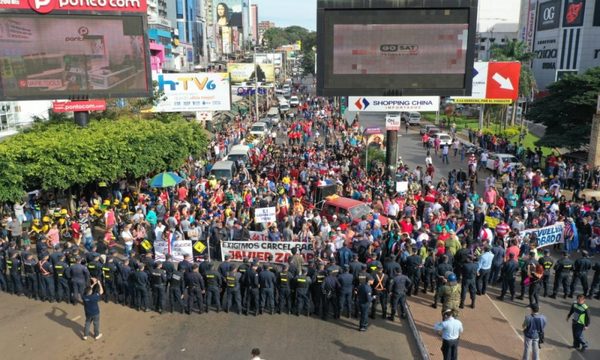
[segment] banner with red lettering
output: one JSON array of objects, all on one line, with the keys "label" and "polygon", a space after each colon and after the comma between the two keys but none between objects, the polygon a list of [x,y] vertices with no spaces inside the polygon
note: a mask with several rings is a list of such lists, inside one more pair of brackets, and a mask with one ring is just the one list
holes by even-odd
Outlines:
[{"label": "banner with red lettering", "polygon": [[0,2],[0,9],[30,9],[42,14],[46,14],[55,11],[85,11],[126,12],[132,12],[145,13],[147,9],[147,4],[146,0],[5,0]]},{"label": "banner with red lettering", "polygon": [[236,261],[241,261],[245,258],[252,259],[256,259],[260,261],[267,261],[269,255],[273,255],[273,261],[277,263],[287,263],[290,256],[292,256],[292,249],[297,248],[304,259],[304,264],[314,257],[314,251],[311,243],[301,242],[279,242],[257,241],[221,241],[221,253],[224,260],[224,255],[229,255],[231,260]]}]

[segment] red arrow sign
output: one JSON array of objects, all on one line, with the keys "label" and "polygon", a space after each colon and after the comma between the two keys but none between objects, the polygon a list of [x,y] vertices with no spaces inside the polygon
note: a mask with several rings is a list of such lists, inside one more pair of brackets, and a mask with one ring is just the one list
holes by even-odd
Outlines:
[{"label": "red arrow sign", "polygon": [[488,73],[486,93],[486,99],[507,99],[518,100],[519,84],[521,66],[520,62],[490,62],[488,66]]}]

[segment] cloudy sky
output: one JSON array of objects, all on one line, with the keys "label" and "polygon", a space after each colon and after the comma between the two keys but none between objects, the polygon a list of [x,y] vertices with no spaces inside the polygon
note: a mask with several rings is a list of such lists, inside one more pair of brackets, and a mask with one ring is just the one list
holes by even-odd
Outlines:
[{"label": "cloudy sky", "polygon": [[[251,4],[258,4],[259,21],[267,20],[272,21],[279,27],[284,27],[292,25],[298,25],[306,28],[310,30],[316,30],[316,6],[317,0],[251,0]],[[502,22],[509,22],[518,23],[519,17],[521,0],[479,0],[479,16],[480,30],[483,31],[497,23]]]}]

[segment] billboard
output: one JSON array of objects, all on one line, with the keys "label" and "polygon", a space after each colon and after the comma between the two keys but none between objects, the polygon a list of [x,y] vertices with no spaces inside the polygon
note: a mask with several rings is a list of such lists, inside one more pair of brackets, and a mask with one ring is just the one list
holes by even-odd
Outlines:
[{"label": "billboard", "polygon": [[564,4],[563,27],[578,27],[583,25],[584,18],[585,12],[585,0],[564,0]]},{"label": "billboard", "polygon": [[367,112],[406,112],[415,111],[432,112],[439,111],[440,105],[440,96],[423,96],[401,97],[372,97],[368,96],[362,97],[354,97],[350,96],[348,100],[348,111]]},{"label": "billboard", "polygon": [[254,73],[256,68],[258,71],[258,82],[271,82],[275,81],[275,76],[274,65],[270,64],[265,64],[241,63],[228,63],[227,70],[230,74],[232,83],[237,83],[246,82],[254,79]]},{"label": "billboard", "polygon": [[156,79],[159,91],[163,91],[165,95],[165,99],[159,102],[153,110],[155,112],[189,112],[212,111],[229,111],[231,108],[231,93],[228,73],[173,73],[171,74],[157,74]]},{"label": "billboard", "polygon": [[0,2],[0,9],[14,9],[33,10],[41,14],[47,14],[53,11],[91,11],[114,12],[133,12],[146,13],[147,8],[147,4],[146,0],[99,0],[95,1],[63,0],[5,0]]},{"label": "billboard", "polygon": [[84,96],[104,98],[117,97],[141,97],[150,95],[151,89],[149,56],[145,30],[144,16],[77,15],[49,15],[0,13],[0,99],[9,100],[27,100],[66,99]]},{"label": "billboard", "polygon": [[561,12],[561,0],[554,0],[539,4],[538,14],[537,31],[542,31],[554,29],[559,27]]},{"label": "billboard", "polygon": [[213,0],[213,4],[214,10],[213,9],[214,22],[219,28],[224,26],[242,28],[243,24],[242,18],[243,0]]},{"label": "billboard", "polygon": [[398,1],[384,0],[369,2],[319,0],[317,12],[317,45],[318,59],[317,88],[319,95],[332,96],[354,95],[358,96],[435,95],[470,95],[475,36],[477,1],[451,1],[433,0],[427,3],[427,7],[422,3],[398,8]]}]

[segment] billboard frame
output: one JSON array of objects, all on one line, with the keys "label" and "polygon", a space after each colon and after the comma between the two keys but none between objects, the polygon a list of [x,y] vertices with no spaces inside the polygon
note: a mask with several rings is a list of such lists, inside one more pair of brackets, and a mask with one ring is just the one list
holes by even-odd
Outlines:
[{"label": "billboard frame", "polygon": [[120,19],[127,18],[138,18],[142,23],[142,37],[144,45],[145,75],[146,82],[148,85],[148,91],[115,92],[94,90],[90,91],[79,91],[75,93],[63,92],[54,92],[48,91],[47,93],[35,95],[11,96],[5,97],[1,82],[0,83],[0,101],[16,101],[39,100],[87,100],[97,98],[130,98],[151,97],[154,91],[153,86],[152,73],[150,61],[150,55],[149,40],[147,35],[148,31],[148,24],[146,14],[141,12],[118,12],[96,11],[70,11],[59,10],[43,15],[33,10],[6,9],[0,8],[0,15],[25,15],[49,17],[59,17],[72,16],[91,17]]},{"label": "billboard frame", "polygon": [[[317,0],[317,54],[317,95],[322,96],[417,96],[421,95],[456,96],[471,96],[472,74],[470,70],[473,66],[475,54],[475,39],[476,33],[478,0]],[[393,89],[372,87],[368,88],[361,87],[349,88],[324,87],[327,68],[326,61],[332,61],[328,56],[330,48],[332,50],[333,44],[327,44],[325,11],[330,10],[375,10],[398,9],[414,10],[425,9],[465,9],[469,10],[468,19],[468,33],[465,70],[462,88],[418,88],[398,87]],[[333,76],[333,72],[326,75]],[[401,75],[388,75],[392,76],[403,76]]]}]

